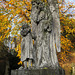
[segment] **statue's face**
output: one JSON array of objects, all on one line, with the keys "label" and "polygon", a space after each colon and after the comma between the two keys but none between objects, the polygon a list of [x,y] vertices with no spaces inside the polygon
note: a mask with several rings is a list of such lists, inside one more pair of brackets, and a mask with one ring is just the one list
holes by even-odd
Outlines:
[{"label": "statue's face", "polygon": [[44,8],[45,4],[40,0],[36,0],[32,2],[32,9],[31,13],[32,11],[31,16],[32,20],[36,23],[38,23],[38,16],[39,16],[41,11],[44,11]]},{"label": "statue's face", "polygon": [[32,2],[32,8],[34,8],[42,10],[44,7],[44,2],[38,1],[34,1],[36,2]]},{"label": "statue's face", "polygon": [[22,26],[21,35],[25,37],[29,32],[30,34],[31,29],[29,25],[27,24],[26,24]]}]

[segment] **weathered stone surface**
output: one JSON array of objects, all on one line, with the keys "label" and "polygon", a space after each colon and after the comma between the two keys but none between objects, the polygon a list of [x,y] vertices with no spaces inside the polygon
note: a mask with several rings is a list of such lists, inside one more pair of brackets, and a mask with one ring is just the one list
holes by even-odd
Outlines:
[{"label": "weathered stone surface", "polygon": [[74,75],[75,75],[75,63],[72,67],[71,74]]},{"label": "weathered stone surface", "polygon": [[[30,26],[27,24],[26,24],[22,26],[21,35],[23,36],[21,44],[21,61],[23,62],[24,66],[24,68],[27,68],[27,62],[31,62],[29,61],[33,62],[30,60],[33,60],[33,47],[32,38]],[[31,63],[28,65],[31,66]]]},{"label": "weathered stone surface", "polygon": [[[48,2],[45,6],[45,3],[39,0],[32,0],[32,5],[31,16],[32,32],[33,35],[32,36],[35,42],[35,47],[32,48],[35,48],[36,53],[35,58],[36,56],[36,68],[45,67],[50,67],[50,66],[54,68],[58,67],[58,61],[56,51],[56,49],[59,53],[60,49],[60,23],[57,10],[59,9],[57,7],[56,9],[57,0],[51,1],[53,0],[50,0],[50,3],[49,0],[48,1]],[[56,48],[55,46],[56,44]]]},{"label": "weathered stone surface", "polygon": [[[37,69],[38,69],[38,70],[40,74],[38,74],[38,72],[31,70],[29,71],[28,75],[32,75],[30,74],[34,75],[34,74],[36,75],[37,74],[40,75],[48,75],[46,74],[50,75],[48,74],[53,75],[62,75],[59,73],[62,73],[62,70],[59,70],[59,66],[57,57],[56,50],[59,52],[61,51],[60,46],[60,24],[58,10],[58,5],[57,0],[48,0],[48,3],[46,4],[40,0],[32,0],[31,4],[32,2],[31,18],[32,31],[31,34],[25,26],[25,28],[23,27],[24,32],[22,33],[24,33],[22,41],[22,50],[24,50],[24,52],[23,52],[24,54],[20,53],[22,54],[20,55],[23,55],[23,56],[25,61],[27,57],[28,58],[34,57],[33,58],[33,59],[35,63],[35,69]],[[30,42],[33,38],[34,40],[34,44],[33,44]],[[46,69],[48,70],[43,70],[44,67],[45,69],[45,67],[50,69],[51,70]],[[31,45],[33,45],[33,46],[32,50],[29,49],[31,49]],[[33,51],[33,54],[30,52],[31,51]],[[31,39],[28,38],[31,37]],[[36,72],[36,74],[35,73],[33,72]],[[32,56],[30,56],[31,54]],[[28,70],[27,71],[28,73]],[[24,55],[25,54],[25,56]]]},{"label": "weathered stone surface", "polygon": [[18,71],[16,70],[12,70],[11,73],[11,75],[17,75],[18,73]]},{"label": "weathered stone surface", "polygon": [[[48,0],[49,6],[49,8],[52,14],[53,20],[53,27],[52,31],[54,32],[52,32],[54,39],[54,41],[56,45],[56,49],[58,53],[59,52],[61,51],[60,44],[60,26],[59,13],[58,3],[57,0]],[[54,46],[54,45],[53,44],[53,46]]]},{"label": "weathered stone surface", "polygon": [[64,75],[65,71],[64,73],[64,69],[63,72],[59,73],[58,74],[57,69],[53,70],[55,69],[41,69],[31,70],[27,70],[23,69],[21,70],[13,70],[11,71],[11,75]]}]

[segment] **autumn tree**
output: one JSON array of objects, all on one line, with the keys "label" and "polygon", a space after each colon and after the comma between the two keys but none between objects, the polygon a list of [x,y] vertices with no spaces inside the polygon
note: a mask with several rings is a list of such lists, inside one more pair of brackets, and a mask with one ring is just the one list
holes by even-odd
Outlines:
[{"label": "autumn tree", "polygon": [[[0,41],[2,41],[2,43],[5,39],[11,37],[9,35],[13,36],[13,40],[11,41],[11,45],[14,41],[14,38],[19,39],[18,37],[20,37],[20,36],[19,32],[22,25],[23,24],[20,24],[24,22],[25,24],[25,22],[29,24],[30,24],[30,15],[31,11],[30,13],[31,9],[31,3],[30,2],[32,1],[28,0],[30,1],[25,0],[21,1],[23,0],[8,0],[10,1],[6,0],[2,0],[1,2],[0,0],[0,25],[1,23],[0,28]],[[15,47],[16,51],[18,51],[19,54],[18,55],[18,56],[20,56],[19,53],[20,55],[21,51],[20,46],[20,41],[19,43],[17,39],[17,46]]]},{"label": "autumn tree", "polygon": [[[74,45],[75,43],[74,39],[75,37],[74,33],[75,35],[75,21],[74,16],[75,16],[73,7],[74,8],[75,8],[74,4],[70,2],[66,3],[64,2],[62,5],[60,1],[59,0],[59,5],[60,3],[59,8],[60,21],[61,25],[61,44],[62,52],[58,53],[58,57],[60,62],[64,63],[68,61],[69,59],[69,55],[74,48],[75,50],[74,46],[75,47]],[[61,58],[59,58],[60,55]]]},{"label": "autumn tree", "polygon": [[[22,21],[29,23],[30,23],[30,19],[29,15],[30,17],[31,6],[30,2],[29,2],[26,0],[20,1],[22,0],[14,0],[6,1],[8,0],[4,0],[0,2],[0,9],[1,7],[0,14],[0,25],[1,23],[0,28],[0,33],[1,37],[0,38],[1,40],[5,38],[5,36],[6,38],[10,30],[12,35],[17,35],[19,30],[20,30],[20,23],[24,22]],[[12,26],[13,24],[13,28]]]}]

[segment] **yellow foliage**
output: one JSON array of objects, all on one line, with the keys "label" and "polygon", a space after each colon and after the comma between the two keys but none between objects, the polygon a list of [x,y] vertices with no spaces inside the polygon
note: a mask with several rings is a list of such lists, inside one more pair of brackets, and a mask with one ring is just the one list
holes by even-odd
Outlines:
[{"label": "yellow foliage", "polygon": [[72,42],[71,41],[63,36],[61,36],[61,46],[63,50],[70,50],[71,46],[73,49]]},{"label": "yellow foliage", "polygon": [[34,44],[34,38],[33,40],[33,46]]},{"label": "yellow foliage", "polygon": [[17,64],[20,65],[21,64],[22,66],[22,61],[21,61]]}]

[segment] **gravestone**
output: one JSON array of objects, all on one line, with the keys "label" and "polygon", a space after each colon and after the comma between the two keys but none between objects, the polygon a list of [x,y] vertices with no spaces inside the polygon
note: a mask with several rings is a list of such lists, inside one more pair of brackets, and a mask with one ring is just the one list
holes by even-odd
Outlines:
[{"label": "gravestone", "polygon": [[75,64],[72,64],[71,70],[71,74],[74,75],[75,75]]}]

